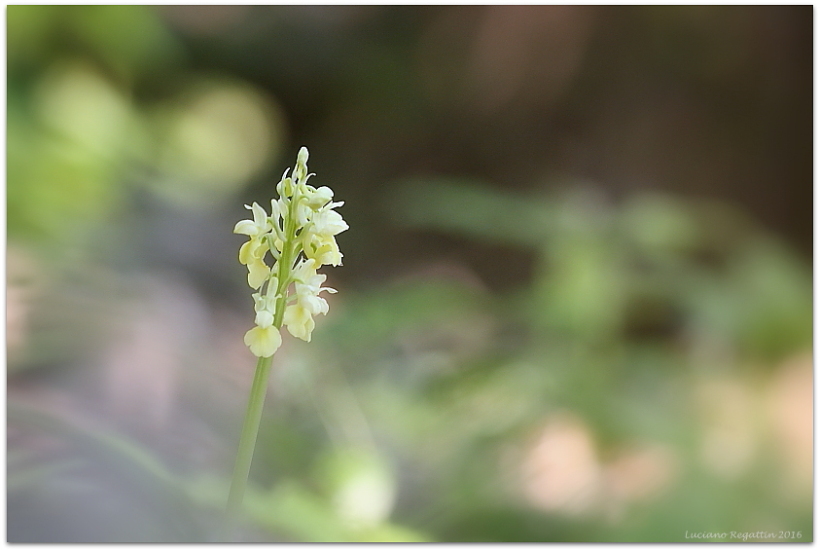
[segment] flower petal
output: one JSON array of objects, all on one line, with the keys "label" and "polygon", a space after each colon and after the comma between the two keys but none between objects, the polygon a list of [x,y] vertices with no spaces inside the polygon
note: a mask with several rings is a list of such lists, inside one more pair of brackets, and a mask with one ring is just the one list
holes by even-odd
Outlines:
[{"label": "flower petal", "polygon": [[254,223],[261,231],[265,231],[267,224],[267,213],[258,203],[254,202],[251,208],[253,213]]},{"label": "flower petal", "polygon": [[258,260],[248,264],[249,273],[248,276],[248,283],[251,288],[255,289],[259,289],[269,277],[270,273],[270,268],[265,263],[260,260]]},{"label": "flower petal", "polygon": [[321,186],[309,195],[307,201],[308,205],[316,211],[331,201],[333,194],[332,190],[326,186]]},{"label": "flower petal", "polygon": [[240,220],[235,226],[233,233],[246,235],[251,236],[255,236],[259,233],[257,227],[253,221],[249,220]]},{"label": "flower petal", "polygon": [[266,310],[261,310],[256,313],[255,322],[257,326],[264,328],[269,327],[273,325],[274,317],[270,311]]},{"label": "flower petal", "polygon": [[284,322],[288,330],[293,336],[301,339],[310,342],[311,338],[311,333],[315,326],[314,322],[309,311],[298,303],[287,307],[284,314]]},{"label": "flower petal", "polygon": [[245,334],[244,339],[245,344],[249,347],[252,353],[258,357],[271,357],[281,345],[282,341],[279,331],[276,327],[271,326],[266,328],[258,327],[254,327]]}]

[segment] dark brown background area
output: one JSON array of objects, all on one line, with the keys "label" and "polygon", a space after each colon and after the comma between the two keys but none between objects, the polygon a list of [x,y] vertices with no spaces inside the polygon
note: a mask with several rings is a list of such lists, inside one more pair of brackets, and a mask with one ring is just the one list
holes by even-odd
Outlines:
[{"label": "dark brown background area", "polygon": [[[270,90],[287,109],[293,144],[305,143],[321,153],[316,170],[330,167],[343,178],[349,216],[358,228],[367,228],[380,251],[400,250],[398,262],[424,247],[363,215],[401,178],[419,174],[467,176],[504,188],[530,192],[582,182],[594,185],[615,201],[626,193],[649,189],[722,199],[748,209],[764,225],[783,235],[809,257],[812,243],[812,10],[810,6],[774,7],[678,6],[674,7],[512,6],[387,7],[167,7],[162,13],[189,46],[193,64],[231,72]],[[351,269],[372,275],[387,268],[383,257],[376,263],[352,262]],[[462,242],[446,253],[468,255]]]}]

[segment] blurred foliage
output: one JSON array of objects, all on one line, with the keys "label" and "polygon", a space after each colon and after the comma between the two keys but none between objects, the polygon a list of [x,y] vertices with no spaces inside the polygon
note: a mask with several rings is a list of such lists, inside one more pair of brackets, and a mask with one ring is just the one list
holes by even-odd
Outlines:
[{"label": "blurred foliage", "polygon": [[[8,19],[7,158],[8,540],[14,542],[400,541],[685,541],[685,532],[801,531],[800,541],[812,541],[812,283],[804,252],[811,156],[804,127],[801,42],[811,9],[714,7],[624,8],[569,7],[9,6]],[[250,323],[244,268],[235,261],[240,240],[229,233],[246,202],[267,200],[285,159],[304,143],[313,151],[311,166],[337,193],[352,229],[340,237],[346,264],[327,283],[340,289],[308,346],[288,338],[277,355],[241,527],[233,535],[223,532],[222,511],[253,363],[240,338]]]}]

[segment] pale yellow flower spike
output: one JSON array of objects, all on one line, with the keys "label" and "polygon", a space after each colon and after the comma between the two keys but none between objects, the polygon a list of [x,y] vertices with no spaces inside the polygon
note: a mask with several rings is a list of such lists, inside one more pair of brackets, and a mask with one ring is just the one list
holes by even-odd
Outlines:
[{"label": "pale yellow flower spike", "polygon": [[[254,355],[263,358],[271,357],[282,344],[280,329],[284,323],[291,335],[309,342],[315,325],[313,316],[328,313],[328,303],[319,294],[323,291],[332,292],[336,290],[320,286],[327,277],[315,271],[323,265],[341,266],[342,258],[335,236],[350,228],[335,208],[342,206],[343,202],[332,202],[334,192],[326,186],[315,188],[307,183],[312,175],[307,169],[308,149],[303,146],[298,153],[296,165],[290,177],[286,170],[276,188],[281,197],[271,200],[271,216],[257,203],[245,207],[252,211],[253,219],[237,222],[233,233],[247,235],[250,239],[240,247],[239,262],[248,267],[248,285],[255,290],[255,327],[247,332],[244,340]],[[274,263],[267,264],[271,256]]]}]

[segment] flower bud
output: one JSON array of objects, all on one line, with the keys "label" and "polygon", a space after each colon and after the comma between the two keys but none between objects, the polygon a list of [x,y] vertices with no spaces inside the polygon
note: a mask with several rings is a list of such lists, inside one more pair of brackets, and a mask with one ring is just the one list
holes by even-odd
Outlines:
[{"label": "flower bud", "polygon": [[294,179],[298,182],[304,182],[308,172],[307,169],[307,163],[309,155],[308,151],[306,147],[302,147],[299,151],[295,168],[294,169]]}]

